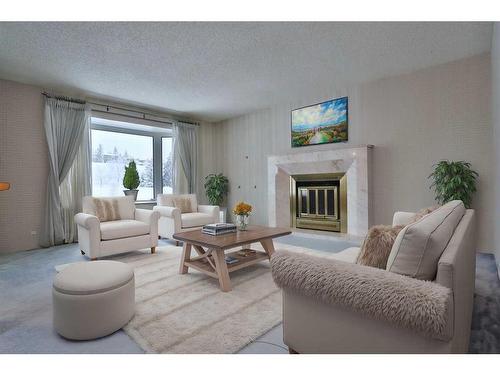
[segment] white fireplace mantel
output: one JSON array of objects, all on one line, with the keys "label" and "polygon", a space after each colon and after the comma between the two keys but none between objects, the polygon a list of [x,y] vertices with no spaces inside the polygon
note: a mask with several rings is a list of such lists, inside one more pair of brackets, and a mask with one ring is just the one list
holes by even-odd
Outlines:
[{"label": "white fireplace mantel", "polygon": [[290,175],[330,173],[345,173],[347,177],[347,234],[362,236],[366,234],[371,223],[370,180],[370,169],[372,145],[361,145],[353,147],[338,148],[334,150],[297,153],[268,157],[268,202],[269,208],[268,216],[270,226],[291,227],[290,204]]}]

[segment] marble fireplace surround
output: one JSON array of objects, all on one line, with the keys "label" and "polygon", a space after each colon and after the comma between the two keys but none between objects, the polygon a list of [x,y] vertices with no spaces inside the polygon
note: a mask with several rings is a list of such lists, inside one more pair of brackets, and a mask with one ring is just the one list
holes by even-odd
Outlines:
[{"label": "marble fireplace surround", "polygon": [[290,202],[290,176],[295,175],[329,173],[345,173],[347,177],[347,234],[357,236],[364,236],[371,224],[370,171],[372,145],[362,145],[354,147],[341,147],[333,150],[305,152],[268,157],[268,221],[270,226],[291,227]]}]

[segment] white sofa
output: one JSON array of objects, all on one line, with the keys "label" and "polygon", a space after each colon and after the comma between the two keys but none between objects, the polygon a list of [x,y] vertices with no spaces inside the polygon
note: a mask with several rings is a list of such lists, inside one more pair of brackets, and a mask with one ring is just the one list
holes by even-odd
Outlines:
[{"label": "white sofa", "polygon": [[[146,248],[150,248],[153,254],[158,243],[158,225],[159,213],[151,210],[136,209],[134,200],[132,196],[99,198],[88,196],[83,198],[83,213],[75,214],[75,220],[78,230],[78,239],[81,252],[92,260],[102,257]],[[116,220],[107,220],[111,217]]]},{"label": "white sofa", "polygon": [[[219,216],[220,210],[218,206],[206,205],[198,205],[196,195],[192,194],[177,195],[171,194],[159,194],[157,197],[157,205],[153,210],[159,213],[158,232],[161,237],[172,239],[173,234],[176,233],[200,228],[204,225],[219,222]],[[190,202],[190,212],[182,212],[180,208],[175,206],[178,199],[188,199]]]},{"label": "white sofa", "polygon": [[[427,281],[392,272],[388,269],[381,269],[354,264],[360,248],[349,248],[330,259],[277,252],[272,260],[273,276],[283,293],[283,319],[284,341],[292,353],[467,353],[470,334],[475,278],[475,228],[474,211],[469,209],[454,228],[449,228],[454,232],[436,263],[437,270],[434,279]],[[414,214],[398,212],[394,215],[393,225],[406,225]],[[429,310],[429,306],[442,308]]]}]

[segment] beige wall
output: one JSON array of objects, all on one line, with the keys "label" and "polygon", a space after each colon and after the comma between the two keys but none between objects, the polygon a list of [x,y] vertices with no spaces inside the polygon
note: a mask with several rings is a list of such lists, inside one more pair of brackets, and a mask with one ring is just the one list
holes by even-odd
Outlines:
[{"label": "beige wall", "polygon": [[[495,183],[495,194],[493,206],[495,210],[495,215],[494,217],[495,223],[500,223],[500,110],[499,106],[500,100],[500,23],[496,22],[494,25],[492,43],[491,59],[492,75],[492,105],[493,119],[494,141],[495,153],[493,165],[494,165]],[[499,266],[499,276],[500,274],[500,233],[497,228],[495,231],[495,254],[497,262]]]},{"label": "beige wall", "polygon": [[434,203],[427,176],[431,173],[433,164],[441,159],[468,160],[480,176],[477,193],[473,205],[478,210],[479,249],[483,251],[493,251],[494,214],[493,199],[493,151],[490,96],[491,86],[490,54],[483,54],[478,56],[418,71],[409,74],[387,78],[354,87],[337,88],[327,92],[318,92],[315,97],[305,97],[300,100],[222,122],[217,127],[217,154],[215,160],[217,168],[227,174],[231,182],[230,204],[241,199],[247,200],[255,206],[255,212],[251,220],[255,223],[267,223],[267,156],[272,155],[333,149],[335,144],[292,149],[290,145],[290,111],[295,108],[342,96],[349,96],[349,145],[374,144],[373,159],[374,222],[390,224],[394,210],[416,210]]},{"label": "beige wall", "polygon": [[206,196],[204,186],[205,178],[208,174],[217,173],[216,164],[216,138],[217,134],[215,125],[211,123],[201,122],[198,137],[199,141],[198,144],[198,157],[197,164],[198,168],[197,173],[198,177],[197,196],[198,202],[201,204],[209,204],[208,200]]},{"label": "beige wall", "polygon": [[[15,251],[37,248],[47,181],[48,169],[47,147],[43,125],[43,112],[41,90],[35,87],[8,81],[0,80],[0,181],[7,181],[11,183],[11,190],[0,192],[0,254]],[[37,235],[31,235],[32,231],[37,231]]]}]

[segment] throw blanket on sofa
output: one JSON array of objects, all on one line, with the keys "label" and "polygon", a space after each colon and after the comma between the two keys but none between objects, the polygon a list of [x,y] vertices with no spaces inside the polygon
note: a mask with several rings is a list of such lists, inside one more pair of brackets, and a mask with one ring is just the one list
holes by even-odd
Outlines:
[{"label": "throw blanket on sofa", "polygon": [[451,338],[453,326],[452,294],[450,289],[433,282],[419,280],[397,274],[381,269],[283,251],[279,251],[272,258],[271,262],[274,281],[280,287],[320,300],[324,303],[343,306],[357,312],[407,328],[436,339],[447,340]]}]

